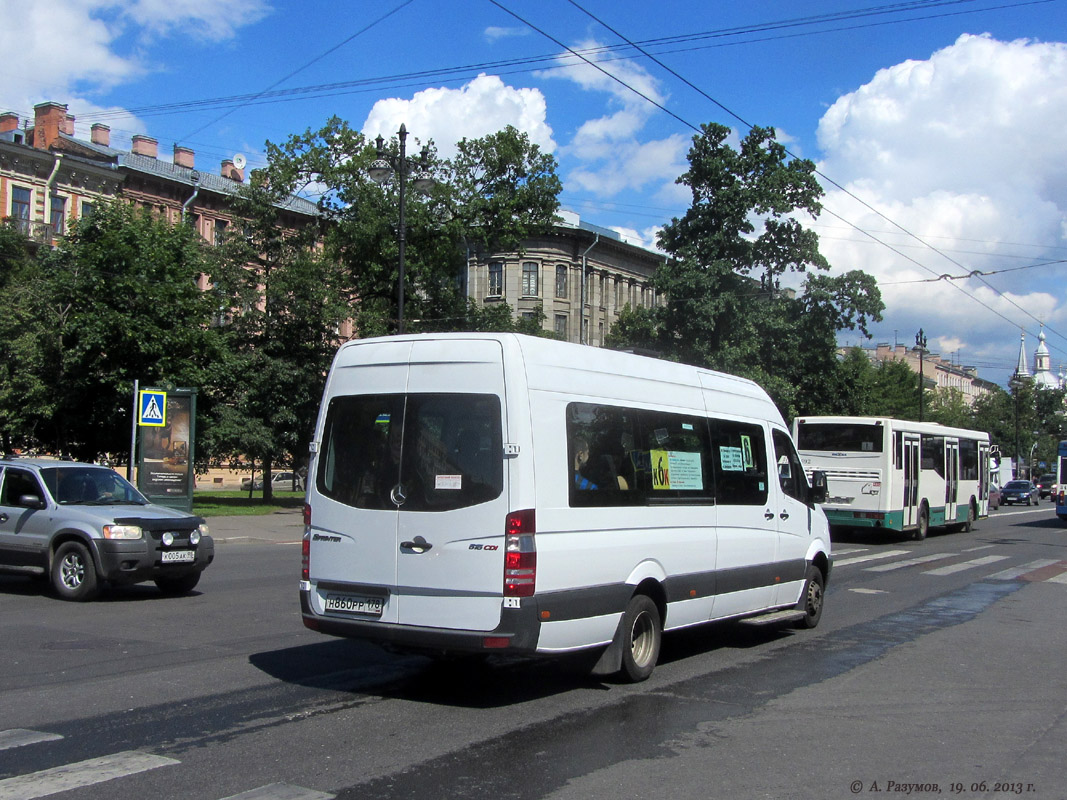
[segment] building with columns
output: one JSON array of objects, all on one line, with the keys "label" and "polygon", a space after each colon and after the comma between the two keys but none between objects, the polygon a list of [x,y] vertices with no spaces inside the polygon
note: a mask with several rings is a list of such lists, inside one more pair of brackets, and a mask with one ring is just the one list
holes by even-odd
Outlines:
[{"label": "building with columns", "polygon": [[470,259],[467,270],[467,294],[477,302],[487,304],[507,302],[517,316],[534,316],[540,310],[545,314],[544,327],[566,340],[600,346],[625,307],[651,307],[659,303],[651,283],[654,272],[667,259],[664,255],[626,242],[617,232],[584,222],[574,212],[562,211],[559,222],[550,233],[525,241],[523,252],[495,253]]},{"label": "building with columns", "polygon": [[[951,389],[959,392],[968,406],[972,406],[977,398],[995,389],[995,383],[979,378],[976,367],[958,365],[949,360],[942,358],[939,354],[923,351],[920,360],[920,348],[916,346],[911,348],[901,344],[878,343],[875,349],[861,348],[873,364],[878,364],[887,361],[902,361],[917,375],[921,372],[924,378],[924,389]],[[838,352],[842,355],[852,348],[841,348]]]}]

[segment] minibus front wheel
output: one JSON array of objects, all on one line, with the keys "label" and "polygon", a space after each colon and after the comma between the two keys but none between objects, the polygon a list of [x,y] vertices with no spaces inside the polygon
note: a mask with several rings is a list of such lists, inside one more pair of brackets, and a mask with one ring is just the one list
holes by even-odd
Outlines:
[{"label": "minibus front wheel", "polygon": [[648,678],[652,673],[658,659],[662,637],[662,623],[659,610],[655,602],[648,595],[638,594],[632,597],[623,616],[622,665],[621,674],[631,682],[639,682]]}]

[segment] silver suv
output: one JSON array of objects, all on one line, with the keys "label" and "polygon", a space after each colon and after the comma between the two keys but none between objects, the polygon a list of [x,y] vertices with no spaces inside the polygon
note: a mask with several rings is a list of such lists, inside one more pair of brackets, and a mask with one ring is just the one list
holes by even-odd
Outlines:
[{"label": "silver suv", "polygon": [[0,571],[48,577],[59,597],[80,602],[95,597],[103,583],[128,584],[151,580],[166,594],[186,594],[194,588],[214,556],[214,546],[203,519],[151,503],[112,469],[98,465],[40,459],[0,459]]}]

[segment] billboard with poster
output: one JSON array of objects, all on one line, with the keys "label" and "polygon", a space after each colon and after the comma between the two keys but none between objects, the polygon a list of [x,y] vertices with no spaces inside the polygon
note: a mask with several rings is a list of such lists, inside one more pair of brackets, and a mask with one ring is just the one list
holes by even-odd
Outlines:
[{"label": "billboard with poster", "polygon": [[196,389],[146,389],[141,395],[152,396],[150,400],[142,400],[141,405],[149,408],[152,402],[164,405],[163,413],[149,422],[142,421],[138,427],[139,434],[137,487],[152,503],[191,512],[194,482],[193,462],[195,433]]}]

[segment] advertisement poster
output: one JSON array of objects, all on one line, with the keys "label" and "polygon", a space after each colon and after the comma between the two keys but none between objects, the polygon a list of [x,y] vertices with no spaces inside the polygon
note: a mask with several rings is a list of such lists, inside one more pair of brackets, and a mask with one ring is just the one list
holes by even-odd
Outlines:
[{"label": "advertisement poster", "polygon": [[159,504],[184,510],[191,510],[193,481],[193,440],[195,421],[195,393],[186,389],[166,392],[164,424],[145,424],[140,427],[140,454],[137,486],[145,496]]}]

